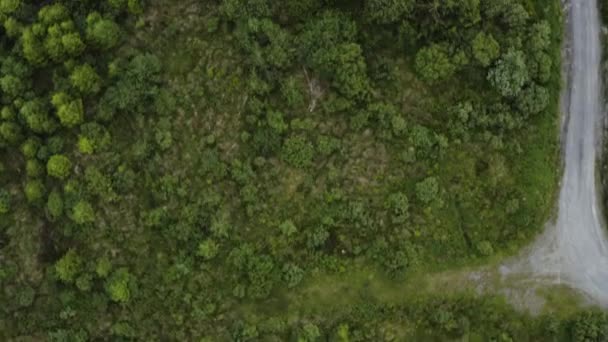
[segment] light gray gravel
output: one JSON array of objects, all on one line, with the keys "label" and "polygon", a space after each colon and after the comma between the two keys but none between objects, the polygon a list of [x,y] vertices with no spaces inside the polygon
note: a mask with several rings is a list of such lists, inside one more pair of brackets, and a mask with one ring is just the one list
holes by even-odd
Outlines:
[{"label": "light gray gravel", "polygon": [[570,52],[570,74],[567,78],[567,97],[566,117],[563,141],[564,172],[560,192],[557,219],[548,225],[546,230],[535,243],[527,254],[515,264],[502,266],[502,274],[519,273],[530,273],[556,283],[565,284],[582,292],[596,304],[608,306],[608,241],[605,231],[600,207],[596,177],[596,164],[600,142],[602,122],[601,89],[601,46],[599,13],[596,0],[571,0],[569,8]]}]

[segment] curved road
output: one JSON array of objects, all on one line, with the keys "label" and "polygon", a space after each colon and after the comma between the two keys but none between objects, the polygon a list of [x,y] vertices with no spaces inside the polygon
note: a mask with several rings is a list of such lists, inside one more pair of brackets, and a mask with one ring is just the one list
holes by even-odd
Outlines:
[{"label": "curved road", "polygon": [[602,116],[601,95],[601,50],[599,13],[596,0],[570,0],[571,65],[566,97],[570,103],[564,109],[568,111],[565,129],[564,152],[565,168],[560,192],[558,217],[555,223],[550,225],[534,246],[528,258],[529,265],[536,274],[549,277],[557,282],[566,284],[583,292],[598,304],[608,305],[608,242],[603,223],[596,181],[596,162],[601,138]]}]

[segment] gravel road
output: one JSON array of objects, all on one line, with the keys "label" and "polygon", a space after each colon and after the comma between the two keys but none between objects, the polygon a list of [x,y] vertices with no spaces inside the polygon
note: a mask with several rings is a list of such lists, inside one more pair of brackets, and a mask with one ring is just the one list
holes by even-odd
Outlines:
[{"label": "gravel road", "polygon": [[[566,99],[563,143],[564,171],[560,192],[557,219],[549,224],[543,235],[536,241],[531,250],[522,261],[527,271],[561,284],[565,284],[584,293],[595,303],[608,307],[608,242],[601,213],[596,177],[596,164],[600,142],[602,122],[601,89],[601,49],[599,13],[596,0],[570,0],[568,25],[570,37],[569,72],[566,90],[564,95]],[[521,267],[504,266],[503,273],[522,272]]]}]

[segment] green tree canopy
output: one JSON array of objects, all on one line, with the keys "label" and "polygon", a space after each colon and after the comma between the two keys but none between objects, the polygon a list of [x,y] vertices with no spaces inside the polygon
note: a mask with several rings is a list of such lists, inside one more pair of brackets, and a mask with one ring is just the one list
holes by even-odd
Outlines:
[{"label": "green tree canopy", "polygon": [[422,79],[428,82],[436,82],[450,77],[455,73],[456,69],[445,49],[441,45],[435,44],[430,45],[430,46],[423,48],[416,54],[415,65],[416,70]]},{"label": "green tree canopy", "polygon": [[71,161],[64,155],[54,155],[50,157],[47,163],[47,173],[51,176],[62,180],[66,179],[69,175],[71,171],[72,165]]}]

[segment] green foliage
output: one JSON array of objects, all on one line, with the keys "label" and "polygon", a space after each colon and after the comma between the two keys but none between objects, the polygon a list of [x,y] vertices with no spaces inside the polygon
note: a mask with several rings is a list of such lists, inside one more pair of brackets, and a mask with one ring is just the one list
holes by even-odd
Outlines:
[{"label": "green foliage", "polygon": [[22,0],[0,0],[0,13],[5,14],[10,14],[16,11],[21,5],[22,4]]},{"label": "green foliage", "polygon": [[379,23],[386,24],[393,23],[401,19],[412,12],[416,2],[412,0],[369,0],[365,2],[365,8],[366,14],[370,19]]},{"label": "green foliage", "polygon": [[75,68],[72,73],[70,77],[73,86],[78,89],[81,93],[86,94],[91,94],[96,93],[100,90],[100,86],[101,80],[99,76],[95,70],[92,66],[88,64],[84,64]]},{"label": "green foliage", "polygon": [[520,94],[523,87],[528,81],[529,77],[524,54],[520,51],[510,50],[505,54],[503,55],[494,68],[489,71],[488,78],[494,87],[502,96],[509,97],[514,97]]},{"label": "green foliage", "polygon": [[8,17],[4,22],[4,28],[7,36],[14,39],[20,36],[22,36],[21,35],[23,31],[23,27],[21,23],[20,23],[15,19],[11,17]]},{"label": "green foliage", "polygon": [[548,339],[601,338],[602,322],[588,324],[530,318],[491,298],[434,298],[435,286],[418,293],[389,290],[396,285],[414,288],[425,272],[466,264],[513,250],[544,224],[557,178],[555,128],[559,65],[559,6],[555,0],[445,1],[382,0],[346,1],[305,0],[301,1],[237,0],[180,2],[135,0],[23,2],[0,0],[0,18],[5,30],[0,49],[0,165],[6,165],[0,175],[0,247],[3,257],[0,263],[0,340],[33,339],[59,341],[175,339],[203,341],[258,340],[278,341],[539,340]]},{"label": "green foliage", "polygon": [[43,172],[43,168],[41,164],[36,160],[31,159],[26,162],[26,173],[28,177],[35,178],[41,176]]},{"label": "green foliage", "polygon": [[435,82],[447,79],[455,73],[456,68],[445,50],[442,46],[435,44],[431,45],[431,46],[423,48],[416,54],[415,65],[417,71],[422,79],[428,82]]},{"label": "green foliage", "polygon": [[572,340],[577,342],[581,341],[605,341],[608,337],[608,317],[605,312],[595,311],[583,311],[572,318],[571,328],[571,332],[570,332]]},{"label": "green foliage", "polygon": [[283,145],[281,155],[284,161],[293,166],[299,168],[303,168],[307,167],[311,165],[314,154],[314,148],[312,144],[307,140],[307,138],[301,135],[295,135],[286,139]]},{"label": "green foliage", "polygon": [[366,95],[369,89],[369,82],[366,72],[366,64],[362,54],[362,49],[358,44],[351,43],[347,44],[341,44],[330,49],[321,51],[315,54],[312,61],[314,66],[323,73],[333,80],[333,84],[336,89],[345,96],[349,98],[361,98]]},{"label": "green foliage", "polygon": [[546,88],[533,84],[528,87],[522,90],[521,96],[518,97],[517,107],[525,114],[537,114],[541,112],[547,108],[549,104],[550,100],[550,96],[549,92]]},{"label": "green foliage", "polygon": [[214,241],[210,239],[207,239],[199,244],[197,254],[206,260],[210,260],[214,258],[217,254],[219,250],[219,245]]},{"label": "green foliage", "polygon": [[22,132],[21,127],[17,124],[13,122],[2,122],[0,125],[0,138],[4,139],[8,144],[15,145],[22,139]]},{"label": "green foliage", "polygon": [[57,127],[56,122],[51,118],[45,105],[39,99],[26,101],[20,109],[20,115],[24,118],[26,123],[30,130],[36,133],[42,134],[47,133],[52,133]]},{"label": "green foliage", "polygon": [[10,211],[11,203],[11,198],[10,194],[7,190],[3,189],[0,189],[0,215],[6,214]]},{"label": "green foliage", "polygon": [[110,274],[112,267],[111,261],[106,257],[101,257],[97,262],[96,266],[95,271],[98,277],[105,278]]},{"label": "green foliage", "polygon": [[123,267],[124,268],[120,268],[113,272],[106,282],[105,288],[109,295],[112,300],[119,303],[125,303],[129,302],[132,296],[132,291],[134,286],[135,280],[133,276],[129,273],[128,269]]},{"label": "green foliage", "polygon": [[47,163],[47,173],[51,176],[59,179],[64,180],[69,176],[71,171],[72,165],[71,161],[64,155],[54,155],[50,157]]},{"label": "green foliage", "polygon": [[55,107],[57,111],[56,113],[62,125],[69,128],[72,128],[82,123],[84,119],[84,108],[83,103],[81,99],[77,99],[73,100],[65,93],[61,92],[53,95],[51,102]]},{"label": "green foliage", "polygon": [[47,202],[47,210],[49,214],[52,218],[58,218],[63,214],[64,206],[63,198],[59,192],[55,190],[53,190],[49,195]]},{"label": "green foliage", "polygon": [[34,289],[29,286],[26,286],[18,290],[17,297],[17,303],[19,306],[23,308],[28,307],[32,305],[34,301],[36,293]]},{"label": "green foliage", "polygon": [[473,54],[476,59],[481,65],[485,67],[489,66],[492,62],[498,58],[500,54],[500,47],[497,41],[491,35],[484,32],[479,32],[476,36],[472,43]]},{"label": "green foliage", "polygon": [[416,184],[416,196],[422,203],[427,204],[436,199],[439,191],[439,185],[438,181],[436,177],[429,177]]},{"label": "green foliage", "polygon": [[91,223],[95,221],[95,213],[92,207],[88,202],[82,200],[78,202],[73,208],[71,218],[78,224],[83,225],[81,224]]},{"label": "green foliage", "polygon": [[31,138],[29,138],[22,144],[21,149],[23,156],[29,159],[30,159],[34,158],[37,154],[38,150],[40,147],[40,143],[37,139]]},{"label": "green foliage", "polygon": [[40,180],[36,179],[31,179],[26,182],[25,186],[24,191],[26,198],[30,203],[34,203],[42,199],[45,194],[46,190],[44,184]]},{"label": "green foliage", "polygon": [[120,27],[115,22],[110,19],[103,18],[98,12],[93,12],[87,16],[86,21],[87,26],[86,29],[86,34],[87,40],[91,41],[94,45],[100,49],[105,50],[113,48],[118,44],[121,34]]},{"label": "green foliage", "polygon": [[398,192],[399,193],[394,193],[389,196],[386,203],[386,206],[390,211],[392,223],[402,223],[406,222],[409,217],[409,201],[407,197],[404,193]]},{"label": "green foliage", "polygon": [[62,281],[66,283],[72,283],[75,281],[76,277],[81,271],[83,260],[78,255],[74,249],[70,249],[64,256],[55,263],[55,272],[58,278]]}]

